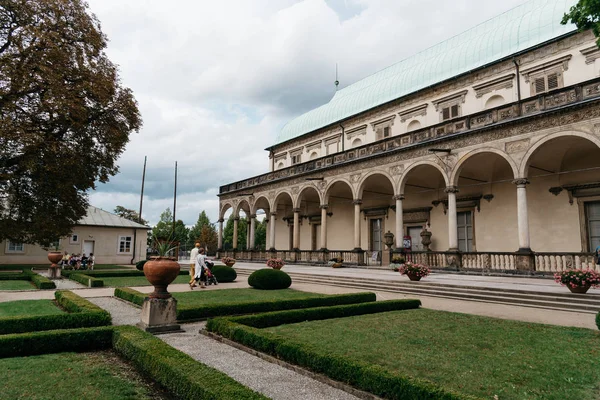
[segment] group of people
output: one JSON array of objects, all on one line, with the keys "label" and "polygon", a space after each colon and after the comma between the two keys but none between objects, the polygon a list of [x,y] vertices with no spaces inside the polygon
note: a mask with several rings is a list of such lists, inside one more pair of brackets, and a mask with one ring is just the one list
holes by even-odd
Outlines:
[{"label": "group of people", "polygon": [[195,243],[195,247],[190,251],[190,274],[191,278],[189,284],[191,290],[199,284],[202,289],[206,288],[210,283],[217,285],[218,283],[211,271],[211,269],[214,265],[206,256],[204,248],[200,247],[200,243]]},{"label": "group of people", "polygon": [[60,265],[62,269],[86,270],[85,269],[93,270],[95,261],[93,252],[88,257],[84,252],[82,256],[80,253],[74,254],[70,254],[66,251],[65,251],[62,259]]}]

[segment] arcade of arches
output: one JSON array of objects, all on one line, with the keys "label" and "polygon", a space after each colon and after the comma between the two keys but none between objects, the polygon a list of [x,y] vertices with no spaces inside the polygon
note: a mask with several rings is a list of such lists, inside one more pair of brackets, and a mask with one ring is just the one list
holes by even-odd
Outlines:
[{"label": "arcade of arches", "polygon": [[[421,243],[421,233],[425,228],[432,233],[429,251],[487,252],[590,252],[600,245],[600,139],[597,135],[573,131],[541,134],[506,143],[494,143],[455,150],[431,149],[427,156],[399,163],[389,163],[383,158],[380,164],[336,174],[334,169],[327,177],[317,175],[263,190],[259,186],[250,194],[221,196],[219,247],[222,247],[223,216],[231,208],[237,218],[242,211],[251,218],[249,249],[254,247],[253,235],[257,211],[268,215],[267,248],[282,250],[355,250],[384,251],[384,233],[390,231],[395,235],[395,248],[402,248],[404,237],[411,236],[413,251],[429,250]],[[234,234],[234,249],[238,236]]]}]

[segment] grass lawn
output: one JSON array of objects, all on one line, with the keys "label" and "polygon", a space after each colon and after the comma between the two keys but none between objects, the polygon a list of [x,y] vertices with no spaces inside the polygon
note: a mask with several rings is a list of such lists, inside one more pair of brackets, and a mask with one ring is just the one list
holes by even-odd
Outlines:
[{"label": "grass lawn", "polygon": [[21,301],[0,302],[0,317],[8,317],[26,315],[49,315],[60,314],[64,312],[51,300],[19,300]]},{"label": "grass lawn", "polygon": [[[151,286],[145,276],[135,276],[133,277],[106,277],[98,278],[104,280],[104,286],[119,287],[146,286]],[[172,284],[184,283],[188,283],[190,278],[189,275],[179,275]],[[84,274],[86,272],[81,272]]]},{"label": "grass lawn", "polygon": [[30,399],[34,400],[49,399],[104,399],[108,400],[129,399],[164,399],[163,395],[149,385],[133,370],[113,353],[108,351],[89,353],[63,353],[26,357],[0,359],[0,391],[4,399]]},{"label": "grass lawn", "polygon": [[326,297],[326,295],[297,291],[292,289],[272,290],[260,290],[249,288],[229,289],[205,291],[199,288],[189,292],[184,292],[172,293],[180,305],[189,307],[202,306],[213,304],[221,304],[247,302],[252,302],[280,300],[287,300],[305,298]]},{"label": "grass lawn", "polygon": [[0,291],[5,290],[38,290],[32,282],[24,280],[0,280]]},{"label": "grass lawn", "polygon": [[600,392],[600,331],[527,323],[424,309],[417,309],[277,326],[265,330],[287,337],[293,341],[309,344],[317,351],[380,365],[391,371],[414,377],[428,379],[446,388],[489,399],[498,394],[499,399],[578,399],[598,399]]},{"label": "grass lawn", "polygon": [[94,265],[94,270],[111,270],[115,269],[126,270],[135,269],[135,266],[113,265],[115,264],[98,264]]}]

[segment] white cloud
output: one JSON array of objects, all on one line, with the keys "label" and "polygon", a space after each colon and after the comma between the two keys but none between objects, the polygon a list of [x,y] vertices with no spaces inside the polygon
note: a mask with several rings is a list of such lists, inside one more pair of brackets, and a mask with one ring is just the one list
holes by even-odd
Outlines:
[{"label": "white cloud", "polygon": [[461,0],[450,2],[439,0],[261,0],[198,1],[176,0],[168,3],[151,0],[89,0],[90,8],[100,19],[104,33],[109,37],[108,56],[119,65],[123,84],[133,89],[144,119],[144,127],[140,134],[134,134],[119,162],[121,173],[90,195],[91,203],[110,211],[117,205],[138,209],[144,155],[149,156],[143,217],[155,223],[164,209],[172,206],[174,162],[178,160],[179,174],[177,216],[189,225],[194,224],[200,211],[204,208],[212,220],[216,220],[218,211],[218,186],[266,172],[268,168],[268,155],[263,149],[271,144],[282,125],[296,115],[327,102],[334,93],[335,63],[339,63],[341,87],[390,65],[524,2],[520,0],[493,1]]}]

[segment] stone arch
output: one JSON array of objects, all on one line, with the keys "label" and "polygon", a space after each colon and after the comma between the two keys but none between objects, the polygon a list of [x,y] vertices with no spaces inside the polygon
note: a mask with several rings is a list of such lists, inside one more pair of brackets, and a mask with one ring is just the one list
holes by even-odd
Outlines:
[{"label": "stone arch", "polygon": [[473,156],[477,154],[484,153],[493,153],[498,155],[508,162],[513,173],[513,177],[514,179],[518,178],[519,170],[517,165],[515,161],[505,152],[501,150],[489,147],[472,150],[461,157],[453,169],[451,173],[450,180],[450,184],[454,186],[458,185],[458,179],[460,175],[461,170],[465,162],[469,160]]},{"label": "stone arch", "polygon": [[547,143],[556,138],[572,136],[581,138],[589,141],[596,145],[600,149],[600,139],[599,139],[593,135],[587,133],[576,131],[567,131],[565,132],[559,132],[545,136],[530,146],[523,158],[519,167],[518,174],[519,172],[519,178],[526,178],[527,176],[532,155],[542,146]]},{"label": "stone arch", "polygon": [[299,208],[301,203],[303,194],[308,190],[314,190],[317,194],[319,198],[320,204],[324,204],[323,200],[323,196],[321,192],[316,186],[312,185],[307,185],[302,188],[297,196],[294,200],[294,208]]},{"label": "stone arch", "polygon": [[405,186],[409,175],[412,170],[419,166],[428,165],[433,167],[438,170],[441,174],[447,187],[450,181],[446,172],[440,165],[433,161],[427,160],[422,160],[409,165],[405,170],[400,180],[396,194],[404,194]]},{"label": "stone arch", "polygon": [[310,154],[309,159],[309,160],[313,160],[317,158],[318,158],[318,153],[315,151],[314,151]]},{"label": "stone arch", "polygon": [[281,200],[282,196],[288,196],[292,204],[294,204],[294,200],[293,202],[294,197],[290,192],[284,189],[277,192],[271,204],[272,205],[271,212],[277,212],[277,208]]},{"label": "stone arch", "polygon": [[259,195],[256,199],[251,210],[251,214],[256,214],[259,209],[265,209],[264,204],[266,202],[268,210],[264,210],[267,212],[271,209],[271,202],[267,197],[266,195]]},{"label": "stone arch", "polygon": [[352,148],[361,146],[362,144],[362,142],[360,138],[357,138],[353,140],[351,146]]},{"label": "stone arch", "polygon": [[234,211],[234,217],[239,217],[239,213],[242,209],[247,215],[250,214],[251,209],[249,201],[246,199],[241,199],[237,205]]},{"label": "stone arch", "polygon": [[326,188],[325,187],[323,198],[324,204],[329,204],[330,189],[337,183],[343,183],[347,185],[349,189],[352,194],[353,199],[357,198],[356,197],[356,194],[352,184],[346,179],[344,178],[336,178],[329,182]]},{"label": "stone arch", "polygon": [[397,186],[395,181],[391,175],[384,171],[372,171],[368,173],[361,179],[361,180],[358,185],[358,189],[356,193],[357,194],[357,198],[362,198],[363,196],[363,192],[365,184],[365,183],[369,177],[376,175],[381,175],[388,179],[392,187],[394,193],[398,192],[397,191]]},{"label": "stone arch", "polygon": [[505,100],[503,96],[495,94],[488,98],[485,104],[484,109],[489,109],[501,106],[501,105],[505,104]]},{"label": "stone arch", "polygon": [[421,128],[421,124],[420,121],[416,120],[412,120],[407,126],[407,131],[413,131],[418,129]]},{"label": "stone arch", "polygon": [[279,162],[276,167],[276,171],[277,170],[284,168],[285,166],[283,162]]},{"label": "stone arch", "polygon": [[219,219],[223,219],[225,214],[230,208],[233,209],[233,206],[231,202],[227,201],[226,201],[221,204],[220,209],[219,215]]}]

